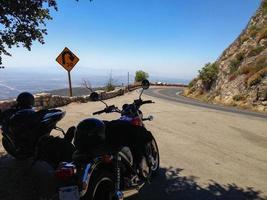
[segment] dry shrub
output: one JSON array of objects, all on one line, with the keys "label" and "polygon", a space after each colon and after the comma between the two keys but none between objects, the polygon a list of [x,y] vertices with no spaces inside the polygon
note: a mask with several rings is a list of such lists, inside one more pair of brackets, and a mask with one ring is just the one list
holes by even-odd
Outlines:
[{"label": "dry shrub", "polygon": [[250,86],[255,85],[261,82],[261,81],[267,74],[267,67],[265,67],[265,68],[252,75],[249,79],[248,77],[247,85]]},{"label": "dry shrub", "polygon": [[260,56],[255,60],[256,61],[245,66],[243,66],[239,69],[239,73],[242,74],[248,74],[252,75],[256,73],[261,70],[267,66],[267,57],[265,56]]},{"label": "dry shrub", "polygon": [[236,101],[242,101],[246,100],[246,96],[242,94],[238,94],[238,95],[233,96],[233,100]]},{"label": "dry shrub", "polygon": [[258,46],[253,49],[249,51],[247,56],[250,57],[255,56],[261,53],[265,48],[264,46]]},{"label": "dry shrub", "polygon": [[240,74],[248,74],[250,71],[250,66],[246,65],[246,66],[241,67],[239,71]]},{"label": "dry shrub", "polygon": [[255,38],[259,30],[259,29],[260,28],[255,25],[251,26],[248,30],[248,32],[247,32],[250,37]]},{"label": "dry shrub", "polygon": [[242,35],[240,38],[240,43],[242,44],[250,38],[246,35]]},{"label": "dry shrub", "polygon": [[260,41],[260,40],[265,39],[267,38],[267,26],[265,26],[262,31],[258,34],[257,39],[257,43],[261,42]]},{"label": "dry shrub", "polygon": [[188,85],[189,88],[191,88],[197,83],[198,79],[196,78],[195,78],[191,81],[190,82]]},{"label": "dry shrub", "polygon": [[263,0],[262,5],[262,10],[264,15],[267,15],[267,0]]},{"label": "dry shrub", "polygon": [[238,74],[234,73],[229,76],[229,81],[232,81],[236,79],[237,75]]}]

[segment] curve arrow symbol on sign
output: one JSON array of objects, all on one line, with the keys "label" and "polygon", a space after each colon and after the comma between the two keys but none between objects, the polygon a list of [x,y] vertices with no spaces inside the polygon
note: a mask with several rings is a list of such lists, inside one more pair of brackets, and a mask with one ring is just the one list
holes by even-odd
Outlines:
[{"label": "curve arrow symbol on sign", "polygon": [[62,54],[62,63],[65,64],[66,62],[65,57],[68,53],[69,56],[69,59],[72,61],[74,61],[75,58],[73,54],[69,51],[64,51]]}]

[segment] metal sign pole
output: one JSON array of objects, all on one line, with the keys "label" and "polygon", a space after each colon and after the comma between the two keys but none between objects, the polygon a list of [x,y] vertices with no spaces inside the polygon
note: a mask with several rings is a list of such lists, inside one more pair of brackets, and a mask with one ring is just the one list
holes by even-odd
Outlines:
[{"label": "metal sign pole", "polygon": [[71,78],[70,71],[68,71],[68,75],[69,85],[69,93],[70,97],[74,96],[72,94],[72,89]]}]

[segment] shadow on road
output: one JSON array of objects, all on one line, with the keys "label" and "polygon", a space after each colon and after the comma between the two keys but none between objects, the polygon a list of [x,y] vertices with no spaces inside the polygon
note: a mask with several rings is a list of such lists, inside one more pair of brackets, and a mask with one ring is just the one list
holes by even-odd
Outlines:
[{"label": "shadow on road", "polygon": [[[241,188],[234,184],[222,185],[213,181],[210,182],[207,187],[201,187],[196,181],[197,177],[186,177],[179,175],[182,169],[172,168],[161,168],[158,175],[153,180],[153,182],[145,187],[138,196],[127,200],[266,200],[267,198],[263,198],[260,191],[258,191],[252,188]],[[6,155],[4,156],[0,156],[0,200],[37,200],[41,189],[49,190],[49,186],[51,186],[51,180],[46,180],[42,186],[37,184],[41,180],[35,180],[31,161],[18,161]],[[46,170],[46,175],[49,173]],[[43,176],[42,180],[45,176]]]},{"label": "shadow on road", "polygon": [[267,199],[266,197],[262,197],[260,191],[255,190],[252,188],[243,188],[239,187],[235,184],[222,185],[213,181],[210,182],[207,187],[201,187],[196,181],[197,178],[192,176],[190,177],[186,177],[179,175],[182,169],[170,168],[161,168],[159,174],[154,178],[152,183],[144,188],[139,195],[133,198],[130,198],[130,200],[263,200]]}]

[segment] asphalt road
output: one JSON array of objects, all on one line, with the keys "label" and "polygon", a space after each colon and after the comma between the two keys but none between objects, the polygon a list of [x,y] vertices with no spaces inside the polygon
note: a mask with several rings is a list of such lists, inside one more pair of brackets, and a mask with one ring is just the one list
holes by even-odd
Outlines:
[{"label": "asphalt road", "polygon": [[[178,89],[155,89],[151,88],[141,97],[145,100],[152,99],[156,104],[148,104],[141,107],[144,116],[153,115],[155,120],[145,123],[147,129],[152,132],[158,144],[161,158],[160,170],[157,176],[152,179],[151,184],[147,184],[138,195],[130,200],[267,200],[267,137],[266,133],[267,125],[265,117],[260,114],[242,111],[206,104],[185,98],[176,96]],[[30,188],[34,185],[29,181],[25,181],[25,170],[22,170],[20,163],[8,167],[4,157],[0,157],[0,200],[26,200],[33,199],[34,191]],[[102,120],[110,120],[117,119],[120,115],[115,113],[92,116],[93,112],[105,108],[102,102],[89,102],[87,103],[72,103],[59,109],[66,111],[66,115],[57,125],[65,130],[73,125],[77,125],[81,120],[92,117],[96,117]],[[138,98],[139,92],[133,91],[122,96],[104,101],[109,105],[115,105],[119,107]],[[58,131],[52,134],[59,135]]]},{"label": "asphalt road", "polygon": [[183,88],[151,88],[145,91],[146,96],[147,95],[167,100],[174,101],[179,103],[191,105],[210,109],[227,112],[238,114],[239,114],[267,119],[267,113],[262,113],[250,111],[233,107],[229,107],[220,105],[210,104],[193,99],[182,96],[180,94],[183,90]]}]

